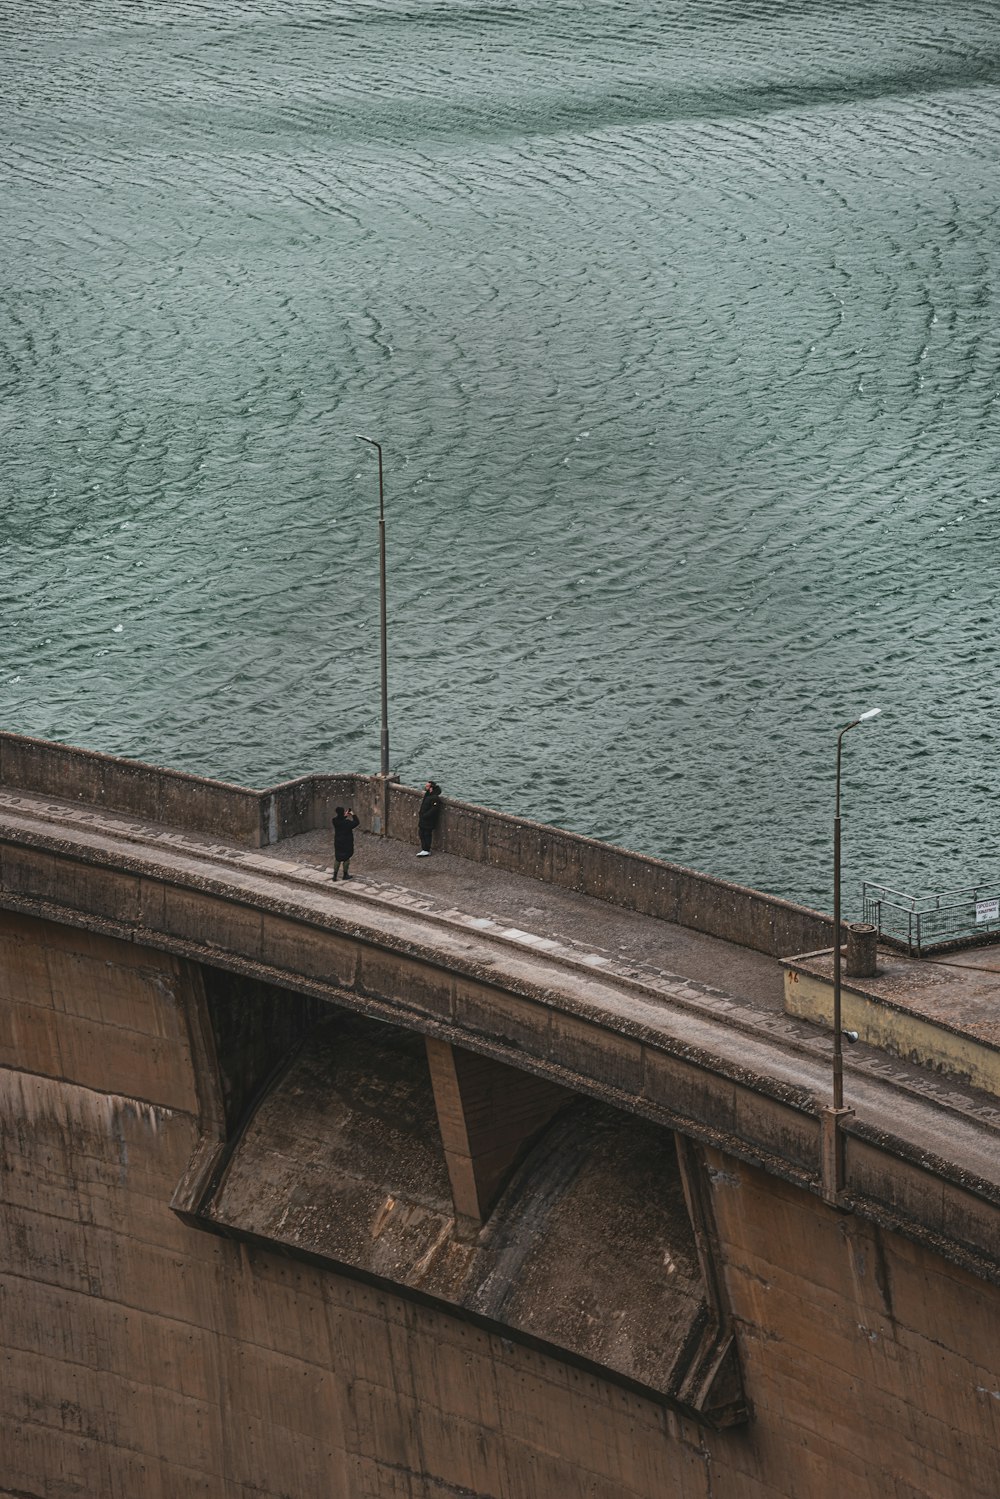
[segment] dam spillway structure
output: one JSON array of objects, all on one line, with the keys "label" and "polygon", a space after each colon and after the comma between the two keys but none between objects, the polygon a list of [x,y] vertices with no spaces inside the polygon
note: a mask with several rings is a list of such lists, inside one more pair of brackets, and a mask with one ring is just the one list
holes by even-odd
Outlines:
[{"label": "dam spillway structure", "polygon": [[[11,734],[0,735],[0,1125],[3,1135],[1,1494],[382,1499],[545,1499],[579,1493],[606,1499],[878,1496],[995,1499],[999,1467],[1000,1105],[986,1069],[964,1078],[961,1047],[911,1058],[899,1024],[850,1049],[841,1190],[833,1191],[823,1165],[830,1051],[821,993],[832,924],[822,913],[503,813],[449,802],[432,860],[415,862],[416,792],[383,777],[315,775],[258,792]],[[339,803],[361,813],[356,881],[330,884],[329,816]],[[864,981],[867,1005],[908,984],[901,958],[887,978]],[[942,969],[919,993],[959,980]]]}]

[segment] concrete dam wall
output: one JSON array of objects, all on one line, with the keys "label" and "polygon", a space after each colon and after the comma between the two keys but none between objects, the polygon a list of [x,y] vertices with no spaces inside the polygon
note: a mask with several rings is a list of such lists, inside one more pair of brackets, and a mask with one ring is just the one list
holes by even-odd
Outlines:
[{"label": "concrete dam wall", "polygon": [[[847,1076],[858,1117],[844,1126],[847,1192],[830,1201],[819,1168],[828,1052],[776,1015],[666,974],[657,990],[580,957],[523,948],[523,931],[486,935],[413,904],[330,887],[328,873],[282,854],[335,800],[362,799],[346,777],[260,793],[208,786],[190,817],[169,772],[7,740],[0,798],[0,1493],[18,1499],[189,1499],[568,1499],[885,1499],[996,1499],[1000,1441],[996,1338],[1000,1317],[1000,1117],[988,1101],[912,1077],[894,1080],[882,1059]],[[502,846],[551,861],[553,831],[461,808],[446,836],[477,847],[467,879]],[[374,780],[364,815],[405,833],[415,793]],[[62,796],[46,779],[62,760]]]},{"label": "concrete dam wall", "polygon": [[[309,1496],[598,1496],[602,1499],[742,1499],[746,1495],[877,1495],[888,1464],[901,1494],[988,1499],[995,1494],[1000,1413],[994,1370],[999,1290],[904,1238],[838,1212],[786,1182],[711,1149],[687,1164],[702,1210],[687,1215],[672,1132],[579,1101],[563,1113],[541,1221],[536,1197],[499,1280],[476,1278],[469,1317],[449,1314],[457,1255],[474,1259],[477,1236],[455,1237],[444,1158],[412,1049],[401,1072],[378,1058],[391,1038],[370,1034],[351,1046],[339,1093],[308,1001],[262,993],[161,953],[30,918],[6,917],[3,940],[3,1398],[0,1491],[16,1495]],[[740,1371],[723,1369],[714,1400],[730,1426],[635,1386],[661,1384],[679,1395],[693,1364],[685,1347],[711,1294],[736,1334]],[[202,1141],[220,1135],[234,1148],[206,1195],[188,1191]],[[513,1196],[539,1190],[529,1170],[513,1182]],[[171,1205],[209,1203],[202,1222]],[[619,1381],[593,1365],[617,1361],[629,1377]],[[276,1057],[292,1064],[269,1090]],[[228,1067],[210,1055],[228,1043]],[[578,1326],[561,1326],[570,1305]],[[206,1097],[206,1065],[217,1075]]]}]

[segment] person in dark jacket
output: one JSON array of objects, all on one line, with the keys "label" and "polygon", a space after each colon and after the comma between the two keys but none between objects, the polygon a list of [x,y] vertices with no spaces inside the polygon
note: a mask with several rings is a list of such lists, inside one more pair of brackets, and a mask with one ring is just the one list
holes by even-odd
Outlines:
[{"label": "person in dark jacket", "polygon": [[418,830],[421,847],[417,857],[430,856],[433,831],[438,822],[441,808],[441,787],[430,779],[426,784],[418,815]]},{"label": "person in dark jacket", "polygon": [[360,819],[356,816],[353,810],[337,806],[335,810],[335,815],[332,821],[334,836],[334,867],[333,878],[335,882],[342,864],[343,868],[343,880],[352,878],[349,873],[349,864],[354,852],[354,838],[353,831],[359,824]]}]

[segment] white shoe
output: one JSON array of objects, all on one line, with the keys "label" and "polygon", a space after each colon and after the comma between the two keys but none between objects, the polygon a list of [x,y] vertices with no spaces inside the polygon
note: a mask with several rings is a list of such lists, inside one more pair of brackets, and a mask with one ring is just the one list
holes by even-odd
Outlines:
[{"label": "white shoe", "polygon": [[426,850],[422,850],[418,852],[417,857],[430,857],[430,851]]}]

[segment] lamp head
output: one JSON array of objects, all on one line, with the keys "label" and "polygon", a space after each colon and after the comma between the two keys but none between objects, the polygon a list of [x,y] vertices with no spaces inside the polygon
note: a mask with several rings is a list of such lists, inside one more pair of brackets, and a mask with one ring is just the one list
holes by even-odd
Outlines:
[{"label": "lamp head", "polygon": [[875,707],[861,714],[858,719],[858,723],[862,723],[866,721],[871,720],[880,715],[882,711],[881,708]]}]

